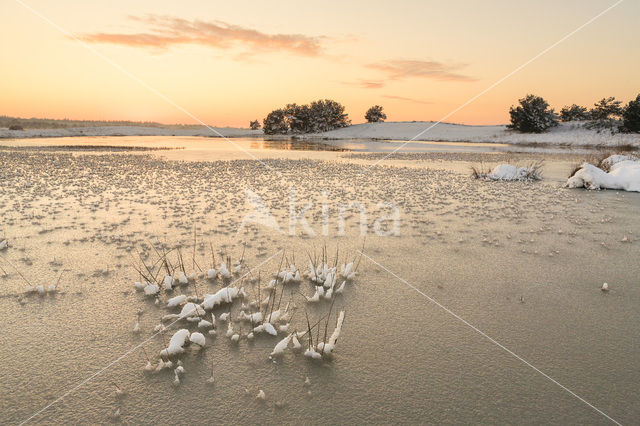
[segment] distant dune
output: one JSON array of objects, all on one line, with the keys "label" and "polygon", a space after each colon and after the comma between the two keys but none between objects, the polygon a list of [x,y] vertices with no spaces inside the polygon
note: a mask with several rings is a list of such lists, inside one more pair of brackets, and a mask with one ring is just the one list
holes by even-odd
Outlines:
[{"label": "distant dune", "polygon": [[382,123],[368,123],[355,125],[310,136],[334,139],[343,139],[348,138],[365,139],[436,141],[459,142],[529,144],[540,144],[613,147],[627,145],[640,148],[640,134],[612,134],[608,131],[598,132],[594,130],[586,129],[583,124],[578,122],[562,123],[548,132],[539,134],[520,133],[507,129],[505,125],[482,126],[478,125],[466,125],[446,123],[422,122],[386,122]]},{"label": "distant dune", "polygon": [[248,137],[263,136],[261,129],[256,131],[248,129],[225,127],[214,127],[215,132],[204,126],[159,126],[155,127],[139,126],[87,126],[85,127],[53,128],[54,129],[27,128],[23,130],[9,130],[6,128],[0,128],[0,139],[48,138],[55,137],[123,136],[187,136],[210,137]]}]

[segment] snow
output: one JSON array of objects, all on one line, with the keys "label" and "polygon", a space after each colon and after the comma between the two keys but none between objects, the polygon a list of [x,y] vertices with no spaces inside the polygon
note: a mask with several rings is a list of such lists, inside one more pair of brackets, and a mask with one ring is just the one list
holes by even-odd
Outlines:
[{"label": "snow", "polygon": [[284,351],[288,346],[293,336],[293,334],[289,334],[289,335],[276,344],[270,356],[274,356],[281,355],[285,352]]},{"label": "snow", "polygon": [[603,189],[610,189],[640,192],[640,160],[634,157],[624,156],[610,156],[601,163],[611,166],[609,173],[589,163],[584,163],[580,169],[571,177],[567,180],[566,187],[570,188]]},{"label": "snow", "polygon": [[502,164],[495,167],[487,176],[488,179],[495,180],[515,181],[528,180],[528,178],[534,170],[528,167],[517,167],[513,165],[507,164]]},{"label": "snow", "polygon": [[168,347],[162,350],[159,355],[163,356],[176,355],[185,352],[183,347],[190,336],[189,330],[185,329],[179,329],[171,338]]},{"label": "snow", "polygon": [[264,330],[269,334],[275,336],[277,335],[277,331],[276,330],[272,324],[268,322],[264,323]]},{"label": "snow", "polygon": [[221,263],[218,269],[218,271],[220,275],[223,279],[229,279],[231,276],[231,274],[228,269],[226,264],[225,263]]},{"label": "snow", "polygon": [[206,320],[203,319],[198,322],[198,328],[209,328],[213,326],[214,325],[210,322]]},{"label": "snow", "polygon": [[169,275],[166,275],[163,282],[166,290],[172,290],[175,281],[173,277]]},{"label": "snow", "polygon": [[180,284],[184,285],[188,284],[188,278],[184,272],[185,271],[179,271],[178,273],[177,280]]},{"label": "snow", "polygon": [[175,307],[181,305],[185,300],[186,302],[187,296],[185,295],[180,295],[169,299],[167,305],[167,307]]},{"label": "snow", "polygon": [[244,291],[242,288],[238,289],[237,287],[226,287],[221,289],[214,294],[206,294],[202,303],[202,307],[207,310],[213,309],[214,307],[223,303],[232,303],[234,299],[240,297],[240,296],[244,297]]},{"label": "snow", "polygon": [[199,345],[200,347],[204,347],[206,343],[206,341],[204,335],[198,332],[195,332],[190,335],[190,342]]},{"label": "snow", "polygon": [[145,295],[150,296],[156,295],[160,290],[158,286],[155,284],[149,283],[148,282],[144,288],[144,291]]},{"label": "snow", "polygon": [[346,280],[352,280],[355,276],[355,272],[353,269],[354,265],[353,262],[351,262],[345,265],[343,264],[341,268],[341,274],[345,279]]},{"label": "snow", "polygon": [[[584,127],[584,122],[575,122],[561,123],[547,132],[538,134],[528,133],[520,133],[509,129],[504,125],[467,125],[447,123],[421,122],[383,122],[381,123],[369,123],[354,125],[318,134],[302,135],[308,137],[318,137],[330,139],[376,139],[399,140],[498,143],[523,144],[538,143],[560,145],[580,145],[585,146],[592,145],[614,146],[625,144],[640,146],[640,134],[627,134],[619,133],[612,135],[607,131],[598,132]],[[430,128],[418,137],[416,136],[428,128]]]},{"label": "snow", "polygon": [[201,306],[191,302],[189,302],[183,306],[181,313],[179,314],[179,318],[182,319],[187,318],[187,319],[196,317],[199,322],[199,317],[204,315],[205,313],[204,309]]},{"label": "snow", "polygon": [[313,349],[309,349],[305,351],[304,356],[307,357],[314,359],[318,359],[322,358],[322,355],[318,352]]},{"label": "snow", "polygon": [[197,126],[181,128],[173,128],[169,126],[163,127],[123,126],[90,126],[85,127],[78,127],[54,129],[27,129],[19,131],[14,131],[4,128],[0,128],[0,139],[15,139],[49,137],[100,136],[181,136],[220,137],[220,133],[225,137],[250,137],[263,136],[263,132],[259,130],[225,127],[213,127],[219,134],[203,126]]},{"label": "snow", "polygon": [[240,315],[241,319],[252,322],[253,323],[258,323],[262,322],[263,317],[262,312],[258,312],[251,314],[247,314],[243,311],[241,311]]}]

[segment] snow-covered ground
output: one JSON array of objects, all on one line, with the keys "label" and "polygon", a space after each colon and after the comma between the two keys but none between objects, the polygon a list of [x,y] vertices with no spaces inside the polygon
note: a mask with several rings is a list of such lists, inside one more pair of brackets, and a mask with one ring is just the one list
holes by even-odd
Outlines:
[{"label": "snow-covered ground", "polygon": [[[580,123],[563,123],[546,133],[538,134],[519,133],[508,129],[503,125],[482,126],[478,125],[466,125],[445,123],[423,122],[385,122],[359,124],[314,135],[325,138],[338,139],[347,139],[351,138],[362,139],[423,140],[434,141],[527,144],[532,143],[562,145],[593,146],[607,146],[614,147],[622,145],[631,145],[640,147],[640,134],[619,134],[611,135],[609,131],[598,132],[584,128]],[[426,129],[430,129],[421,134]]]},{"label": "snow-covered ground", "polygon": [[96,127],[82,127],[47,129],[27,129],[18,131],[10,130],[6,128],[0,128],[0,139],[13,139],[51,137],[122,136],[192,136],[215,137],[240,137],[263,136],[262,130],[252,130],[244,128],[218,127],[212,127],[216,132],[204,126],[199,126],[179,128],[175,127],[113,126],[98,126]]}]

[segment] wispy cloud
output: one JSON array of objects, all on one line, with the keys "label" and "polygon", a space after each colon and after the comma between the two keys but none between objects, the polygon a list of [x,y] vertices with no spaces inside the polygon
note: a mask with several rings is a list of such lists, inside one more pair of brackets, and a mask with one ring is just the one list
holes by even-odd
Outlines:
[{"label": "wispy cloud", "polygon": [[474,81],[475,78],[459,73],[460,69],[464,68],[467,64],[446,64],[441,62],[433,61],[405,60],[389,60],[366,65],[367,68],[378,70],[386,74],[389,79],[398,80],[409,78],[425,78],[446,81]]},{"label": "wispy cloud", "polygon": [[345,85],[352,86],[365,89],[376,89],[384,87],[384,81],[376,80],[368,80],[360,79],[357,81],[342,81],[341,83]]},{"label": "wispy cloud", "polygon": [[433,103],[429,101],[425,101],[412,98],[399,96],[391,95],[382,95],[382,97],[389,99],[397,100],[416,103],[423,104],[431,104]]},{"label": "wispy cloud", "polygon": [[106,43],[126,46],[159,50],[164,50],[176,45],[189,44],[196,44],[221,49],[227,49],[238,46],[250,49],[251,53],[257,53],[263,51],[284,51],[305,56],[316,56],[320,54],[322,49],[321,42],[322,37],[317,37],[298,34],[269,34],[253,29],[218,21],[187,20],[175,17],[150,15],[143,17],[129,17],[145,25],[145,30],[137,33],[109,33],[99,32],[80,35],[81,40],[91,43]]}]

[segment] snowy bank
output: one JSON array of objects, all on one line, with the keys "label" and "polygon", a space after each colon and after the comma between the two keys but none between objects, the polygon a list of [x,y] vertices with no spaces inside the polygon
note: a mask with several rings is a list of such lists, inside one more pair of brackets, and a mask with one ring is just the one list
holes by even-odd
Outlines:
[{"label": "snowy bank", "polygon": [[215,131],[203,126],[197,126],[180,128],[164,127],[124,126],[98,126],[96,127],[81,127],[46,129],[38,129],[12,130],[5,128],[0,128],[0,139],[48,138],[59,137],[80,137],[103,136],[189,136],[212,137],[259,137],[263,136],[262,130],[253,130],[240,128],[222,127],[212,127]]},{"label": "snowy bank", "polygon": [[441,123],[427,122],[389,122],[360,124],[308,136],[332,139],[367,139],[465,142],[527,144],[541,144],[587,146],[604,146],[613,147],[623,145],[632,145],[640,148],[640,134],[619,134],[612,135],[607,131],[599,132],[585,128],[583,123],[575,122],[561,123],[546,133],[537,134],[529,133],[521,133],[507,129],[506,125],[492,125],[488,126]]},{"label": "snowy bank", "polygon": [[607,158],[600,163],[601,167],[610,171],[607,171],[588,163],[585,163],[567,180],[566,187],[571,188],[602,189],[610,189],[640,192],[640,159],[634,156],[615,155]]}]

